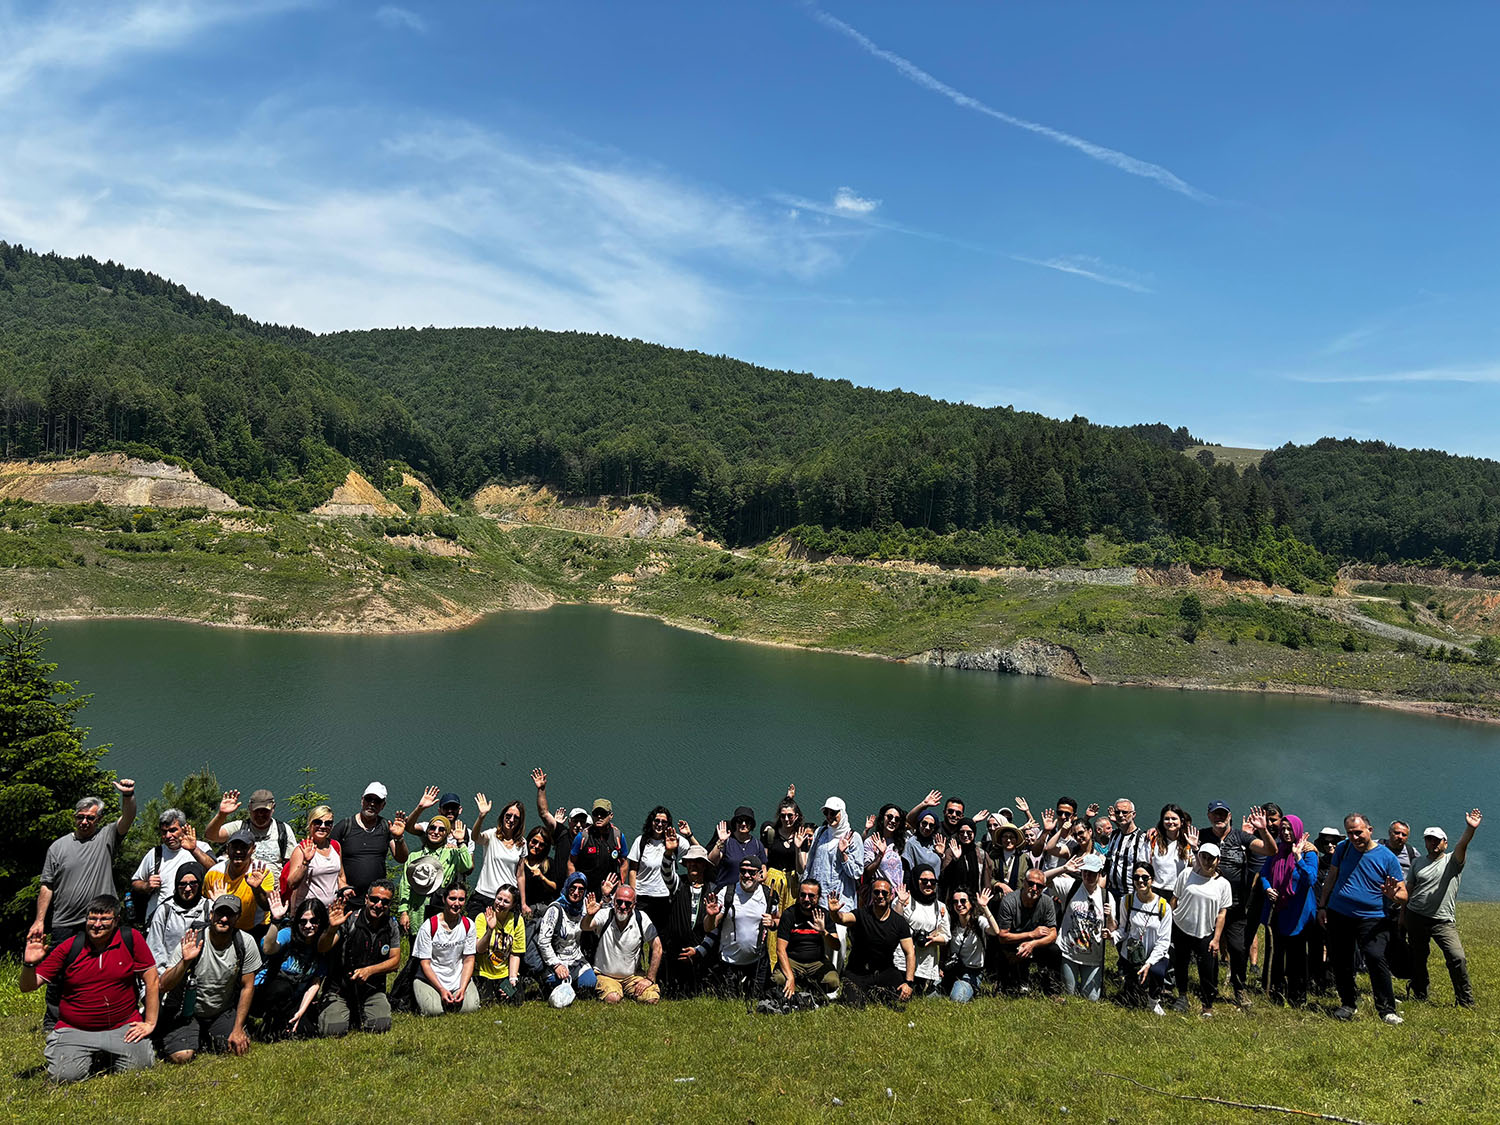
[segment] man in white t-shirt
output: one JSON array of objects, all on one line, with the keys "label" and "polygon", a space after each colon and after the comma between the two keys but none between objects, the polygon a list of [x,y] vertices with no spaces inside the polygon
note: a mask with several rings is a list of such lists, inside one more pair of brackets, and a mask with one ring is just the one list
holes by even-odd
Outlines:
[{"label": "man in white t-shirt", "polygon": [[[619,1003],[625,996],[654,1005],[661,998],[657,982],[662,960],[662,943],[652,922],[638,909],[635,889],[621,884],[615,889],[611,903],[601,907],[583,921],[583,928],[597,933],[599,937],[594,963],[600,997],[607,1003]],[[644,973],[641,966],[644,959],[647,963]]]},{"label": "man in white t-shirt", "polygon": [[419,1014],[426,1016],[438,1016],[455,1011],[472,1012],[479,1008],[479,994],[472,980],[477,941],[472,920],[465,915],[467,892],[463,886],[453,886],[445,893],[443,911],[420,925],[413,940],[411,956],[417,961],[417,975],[412,985]]},{"label": "man in white t-shirt", "polygon": [[160,901],[162,888],[167,888],[169,898],[174,887],[177,870],[185,863],[198,862],[206,870],[214,866],[214,857],[199,846],[196,833],[187,822],[186,814],[178,808],[167,808],[160,815],[158,825],[159,843],[144,854],[132,877],[132,894],[146,898],[142,929],[146,928]]},{"label": "man in white t-shirt", "polygon": [[763,995],[769,975],[769,962],[762,939],[776,926],[771,900],[762,884],[764,869],[758,856],[750,853],[740,860],[738,882],[719,892],[706,908],[705,931],[717,931],[720,959],[714,967],[715,989],[727,995]]},{"label": "man in white t-shirt", "polygon": [[1233,899],[1232,885],[1217,870],[1220,854],[1218,844],[1205,842],[1199,845],[1193,866],[1179,875],[1173,889],[1173,912],[1170,957],[1178,991],[1174,1007],[1178,1012],[1187,1012],[1187,982],[1190,963],[1196,960],[1203,1017],[1211,1017],[1217,996],[1219,957],[1225,924]]}]

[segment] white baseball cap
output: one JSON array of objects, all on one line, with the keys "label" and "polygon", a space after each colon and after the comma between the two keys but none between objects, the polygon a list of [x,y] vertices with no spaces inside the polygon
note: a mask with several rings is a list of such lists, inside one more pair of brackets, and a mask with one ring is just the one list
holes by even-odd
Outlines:
[{"label": "white baseball cap", "polygon": [[364,791],[364,796],[374,795],[383,801],[388,797],[387,789],[383,784],[377,781],[372,781]]},{"label": "white baseball cap", "polygon": [[1431,837],[1446,841],[1448,838],[1443,828],[1439,827],[1429,827],[1422,832],[1424,838]]}]

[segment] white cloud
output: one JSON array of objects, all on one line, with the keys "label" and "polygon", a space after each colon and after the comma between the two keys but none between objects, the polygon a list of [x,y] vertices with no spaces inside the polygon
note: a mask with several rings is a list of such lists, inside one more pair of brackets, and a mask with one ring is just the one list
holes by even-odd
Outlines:
[{"label": "white cloud", "polygon": [[1406,384],[1415,383],[1500,384],[1500,363],[1487,364],[1409,369],[1391,372],[1335,373],[1290,373],[1283,376],[1292,381],[1310,384]]},{"label": "white cloud", "polygon": [[428,29],[427,23],[420,15],[405,8],[390,4],[380,7],[375,13],[375,19],[386,28],[394,30],[407,30],[424,34]]},{"label": "white cloud", "polygon": [[107,258],[155,271],[257,318],[321,330],[389,325],[527,325],[608,332],[694,346],[717,339],[730,317],[734,289],[766,282],[802,284],[837,268],[843,259],[839,237],[795,220],[769,201],[748,200],[618,156],[544,150],[460,121],[393,116],[388,107],[304,106],[290,93],[192,129],[174,107],[90,98],[90,80],[130,62],[127,41],[143,50],[182,46],[225,15],[216,7],[211,20],[187,6],[151,3],[100,20],[124,36],[90,38],[82,21],[30,25],[0,47],[0,62],[22,60],[28,77],[0,116],[0,237],[40,249]]},{"label": "white cloud", "polygon": [[1085,255],[1067,255],[1041,259],[1019,255],[1011,255],[1011,260],[1086,278],[1093,281],[1139,293],[1151,293],[1155,291],[1119,267],[1111,266],[1096,257]]},{"label": "white cloud", "polygon": [[833,204],[835,210],[843,213],[859,215],[868,215],[876,211],[880,204],[880,200],[861,197],[847,186],[841,186],[834,195]]},{"label": "white cloud", "polygon": [[937,93],[958,105],[1073,149],[1124,172],[1149,179],[1168,189],[1200,202],[1211,202],[1213,197],[1183,180],[1168,169],[1048,126],[1003,112],[945,83],[900,55],[881,47],[851,25],[809,4],[811,14],[819,22],[847,37],[872,56],[888,63],[909,80],[930,91]]},{"label": "white cloud", "polygon": [[1,12],[4,33],[0,37],[0,99],[25,89],[40,73],[65,70],[78,75],[100,77],[132,54],[168,50],[182,45],[212,27],[233,22],[250,20],[304,5],[308,0],[205,0],[196,4],[185,0],[150,0],[134,4],[64,4],[53,7],[47,15],[29,22],[16,18],[9,4]]}]

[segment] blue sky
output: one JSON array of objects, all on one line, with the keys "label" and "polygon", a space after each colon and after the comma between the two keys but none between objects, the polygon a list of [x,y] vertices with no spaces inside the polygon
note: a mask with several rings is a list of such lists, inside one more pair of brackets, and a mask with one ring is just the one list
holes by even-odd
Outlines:
[{"label": "blue sky", "polygon": [[259,318],[324,330],[389,325],[521,324],[617,333],[878,386],[1113,423],[1163,420],[1225,444],[1266,446],[1334,434],[1500,458],[1500,207],[1500,69],[1492,64],[1500,9],[1482,5],[1059,5],[554,2],[402,4],[268,0],[37,5],[0,3],[0,238],[152,269]]}]

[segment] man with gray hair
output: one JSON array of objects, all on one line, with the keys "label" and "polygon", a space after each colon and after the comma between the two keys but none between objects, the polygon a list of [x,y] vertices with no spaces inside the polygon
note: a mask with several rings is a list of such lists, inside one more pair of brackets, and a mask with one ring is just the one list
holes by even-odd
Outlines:
[{"label": "man with gray hair", "polygon": [[1459,1006],[1473,1007],[1475,1002],[1464,951],[1459,938],[1455,917],[1455,904],[1468,847],[1482,820],[1482,812],[1475,807],[1466,815],[1465,828],[1455,849],[1449,853],[1446,830],[1437,826],[1426,828],[1422,834],[1427,855],[1414,862],[1406,879],[1408,894],[1404,920],[1412,955],[1411,993],[1414,999],[1427,1001],[1429,978],[1427,964],[1431,943],[1435,941],[1444,957]]},{"label": "man with gray hair", "polygon": [[42,870],[34,920],[27,933],[28,941],[44,936],[50,927],[53,945],[84,930],[90,903],[99,896],[116,894],[112,868],[114,853],[136,819],[135,782],[127,778],[113,783],[121,798],[121,813],[117,820],[101,826],[104,801],[97,797],[84,797],[75,805],[75,831],[54,841],[48,848]]},{"label": "man with gray hair", "polygon": [[131,886],[133,902],[144,903],[144,910],[136,909],[136,919],[146,928],[162,897],[162,887],[167,889],[167,897],[171,897],[177,871],[183,864],[196,862],[206,870],[214,865],[214,857],[199,845],[196,832],[188,822],[186,814],[179,808],[168,808],[162,811],[158,819],[159,842],[144,854],[132,877]]}]

